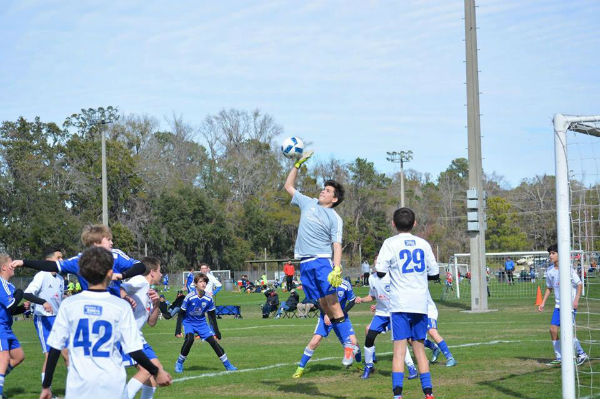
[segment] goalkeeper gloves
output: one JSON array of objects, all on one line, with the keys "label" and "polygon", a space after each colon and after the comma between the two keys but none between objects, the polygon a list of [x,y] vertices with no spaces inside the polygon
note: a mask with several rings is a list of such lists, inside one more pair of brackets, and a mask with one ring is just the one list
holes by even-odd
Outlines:
[{"label": "goalkeeper gloves", "polygon": [[307,151],[302,158],[295,162],[294,166],[298,169],[302,166],[302,164],[308,160],[313,154],[315,152],[311,151]]},{"label": "goalkeeper gloves", "polygon": [[338,287],[342,282],[342,270],[340,266],[335,266],[334,268],[329,274],[327,279],[331,286],[334,287]]}]

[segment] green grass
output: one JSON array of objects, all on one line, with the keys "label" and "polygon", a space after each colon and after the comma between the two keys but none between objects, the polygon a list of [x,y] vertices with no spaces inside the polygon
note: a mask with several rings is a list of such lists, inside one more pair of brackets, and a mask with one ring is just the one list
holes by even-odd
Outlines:
[{"label": "green grass", "polygon": [[[156,328],[145,328],[145,337],[154,348],[163,364],[175,380],[172,386],[157,390],[155,398],[279,398],[357,398],[362,399],[391,397],[391,343],[389,334],[378,336],[376,343],[378,356],[377,371],[368,381],[360,379],[361,372],[355,368],[345,370],[341,364],[342,350],[335,336],[325,339],[308,364],[304,376],[298,380],[290,378],[315,327],[316,319],[261,319],[259,307],[265,300],[264,295],[219,292],[217,302],[221,305],[242,305],[243,320],[226,316],[218,321],[223,337],[221,343],[231,360],[241,371],[233,373],[224,373],[224,368],[208,344],[196,341],[185,364],[185,372],[179,376],[172,371],[183,340],[173,337],[174,320],[160,320]],[[441,356],[440,363],[431,367],[435,398],[557,398],[561,397],[560,368],[545,365],[553,356],[548,330],[551,306],[542,315],[534,310],[534,297],[525,299],[491,300],[489,306],[494,312],[474,314],[465,312],[465,303],[439,304],[439,331],[446,340],[458,362],[456,367],[444,368],[445,359]],[[32,321],[19,321],[14,324],[14,330],[23,345],[26,355],[25,362],[6,378],[5,393],[12,398],[30,398],[39,396],[42,356]],[[361,347],[365,336],[364,328],[371,318],[368,303],[356,306],[350,313]],[[60,360],[53,384],[55,393],[63,397],[66,371]],[[419,380],[405,381],[404,399],[422,398]],[[356,288],[361,297],[367,294],[367,288]],[[433,287],[434,298],[439,298],[437,287]],[[287,294],[280,294],[281,299],[287,298]]]}]

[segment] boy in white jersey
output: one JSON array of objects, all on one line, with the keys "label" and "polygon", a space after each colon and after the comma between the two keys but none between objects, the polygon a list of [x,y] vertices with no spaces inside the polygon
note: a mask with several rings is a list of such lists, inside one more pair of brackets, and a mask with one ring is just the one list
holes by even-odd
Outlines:
[{"label": "boy in white jersey", "polygon": [[428,279],[439,279],[439,269],[429,243],[423,239],[410,233],[415,224],[415,214],[410,208],[399,208],[393,214],[393,225],[397,229],[398,234],[385,240],[379,253],[376,265],[376,271],[390,274],[390,306],[392,329],[394,344],[392,371],[392,378],[394,399],[401,398],[404,378],[404,361],[408,339],[412,340],[412,345],[418,366],[422,388],[426,399],[433,399],[431,376],[429,370],[429,363],[425,354],[423,342],[427,333],[427,309]]},{"label": "boy in white jersey", "polygon": [[[558,335],[560,324],[560,289],[559,285],[560,281],[558,250],[557,243],[548,247],[549,257],[552,264],[547,270],[546,275],[546,282],[547,286],[545,292],[542,302],[538,307],[538,311],[542,312],[546,302],[551,292],[554,291],[555,301],[555,306],[551,321],[550,330],[550,334],[556,358],[548,364],[561,364],[562,357],[560,343]],[[581,280],[574,269],[571,267],[571,298],[573,306],[573,322],[575,322],[576,313],[583,286]],[[578,365],[582,364],[588,357],[580,344],[578,339],[574,335],[574,343],[577,355],[576,361]]]},{"label": "boy in white jersey", "polygon": [[[33,300],[34,323],[42,349],[44,356],[44,361],[41,373],[42,382],[45,374],[46,363],[48,358],[48,351],[47,340],[53,325],[64,294],[64,279],[55,272],[46,272],[42,271],[35,274],[33,279],[24,291],[25,294],[32,294],[40,297],[44,301],[41,303]],[[62,259],[62,251],[53,248],[45,251],[45,258],[46,260],[55,262]],[[66,349],[61,352],[66,364],[68,367],[68,352]]]},{"label": "boy in white jersey", "polygon": [[[151,328],[156,325],[160,311],[159,306],[160,298],[156,291],[151,289],[151,285],[160,283],[162,276],[160,262],[157,258],[151,257],[144,257],[141,262],[146,266],[146,273],[133,277],[126,282],[122,284],[121,288],[125,295],[129,296],[137,304],[133,310],[134,317],[136,321],[140,336],[144,344],[143,351],[153,364],[159,368],[163,368],[153,349],[147,342],[142,333],[142,328],[147,323]],[[156,382],[149,372],[145,369],[136,364],[138,371],[130,380],[127,385],[128,397],[133,399],[139,390],[142,390],[141,399],[152,399],[157,386]]]},{"label": "boy in white jersey", "polygon": [[208,292],[212,296],[214,302],[216,294],[220,291],[222,287],[222,283],[215,277],[211,270],[209,265],[203,262],[200,266],[200,272],[204,274],[208,277],[209,281],[204,292]]},{"label": "boy in white jersey", "polygon": [[92,247],[83,252],[79,260],[80,272],[89,284],[88,289],[63,301],[48,340],[50,351],[40,399],[52,399],[52,393],[50,388],[57,360],[63,347],[68,346],[70,362],[67,378],[65,399],[127,398],[125,369],[122,364],[122,356],[119,350],[119,346],[143,367],[153,375],[159,385],[168,385],[171,381],[170,375],[153,364],[142,351],[143,346],[130,305],[107,291],[113,272],[113,257],[111,252],[101,247]]},{"label": "boy in white jersey", "polygon": [[[370,289],[369,294],[365,297],[356,297],[356,303],[367,303],[376,300],[376,305],[372,305],[372,310],[374,310],[375,314],[371,322],[365,327],[366,335],[364,347],[365,353],[365,368],[361,378],[366,379],[374,372],[375,340],[378,335],[389,330],[391,321],[390,318],[390,300],[389,296],[390,288],[390,279],[388,273],[374,272],[368,280]],[[409,379],[417,378],[418,374],[408,349],[405,356],[405,362],[409,370]]]}]

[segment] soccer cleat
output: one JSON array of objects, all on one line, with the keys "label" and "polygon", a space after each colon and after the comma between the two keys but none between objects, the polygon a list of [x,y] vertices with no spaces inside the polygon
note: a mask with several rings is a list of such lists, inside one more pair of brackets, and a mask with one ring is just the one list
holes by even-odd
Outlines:
[{"label": "soccer cleat", "polygon": [[434,399],[434,398],[433,394],[426,394],[425,397],[425,399]]},{"label": "soccer cleat", "polygon": [[409,380],[417,378],[418,374],[417,369],[413,366],[409,366],[408,368],[409,374],[408,378]]},{"label": "soccer cleat", "polygon": [[437,345],[436,345],[433,350],[433,352],[432,357],[430,362],[432,363],[436,363],[440,354],[441,354],[441,351]]},{"label": "soccer cleat", "polygon": [[452,367],[456,365],[457,364],[456,360],[452,357],[448,359],[447,360],[446,367]]},{"label": "soccer cleat", "polygon": [[182,373],[184,368],[182,363],[178,361],[176,361],[175,366],[175,372],[178,373]]},{"label": "soccer cleat", "polygon": [[561,363],[561,359],[555,359],[545,364],[551,366],[556,365],[560,365]]},{"label": "soccer cleat", "polygon": [[236,371],[239,369],[232,364],[228,362],[229,363],[225,364],[224,365],[227,371]]},{"label": "soccer cleat", "polygon": [[578,366],[582,364],[588,359],[588,355],[584,352],[580,354],[578,354],[576,359],[576,363]]},{"label": "soccer cleat", "polygon": [[297,378],[295,379],[302,377],[304,371],[304,367],[302,367],[298,366],[294,374],[293,374],[292,378]]},{"label": "soccer cleat", "polygon": [[344,356],[342,360],[342,364],[347,367],[351,366],[353,364],[354,358],[354,354],[353,347],[345,347],[344,350]]},{"label": "soccer cleat", "polygon": [[369,366],[367,365],[364,369],[364,371],[361,377],[363,379],[368,379],[370,376],[374,371],[375,370],[373,366]]}]

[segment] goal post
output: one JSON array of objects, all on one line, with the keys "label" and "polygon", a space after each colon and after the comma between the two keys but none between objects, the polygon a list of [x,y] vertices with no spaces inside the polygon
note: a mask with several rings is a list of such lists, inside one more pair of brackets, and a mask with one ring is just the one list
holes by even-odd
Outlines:
[{"label": "goal post", "polygon": [[[570,256],[572,245],[576,245],[571,229],[572,217],[572,189],[570,185],[575,176],[570,176],[569,151],[567,140],[567,131],[575,132],[600,138],[600,115],[586,116],[576,116],[556,114],[553,119],[554,130],[556,205],[557,230],[559,257],[560,291],[560,298],[571,298],[571,260]],[[574,399],[576,395],[575,372],[573,338],[574,340],[574,325],[572,315],[573,308],[571,301],[563,300],[561,304],[560,321],[560,336],[563,362],[561,371],[562,389],[562,398]],[[590,382],[590,392],[593,396],[594,387]],[[583,171],[581,177],[581,184],[585,184]]]}]

